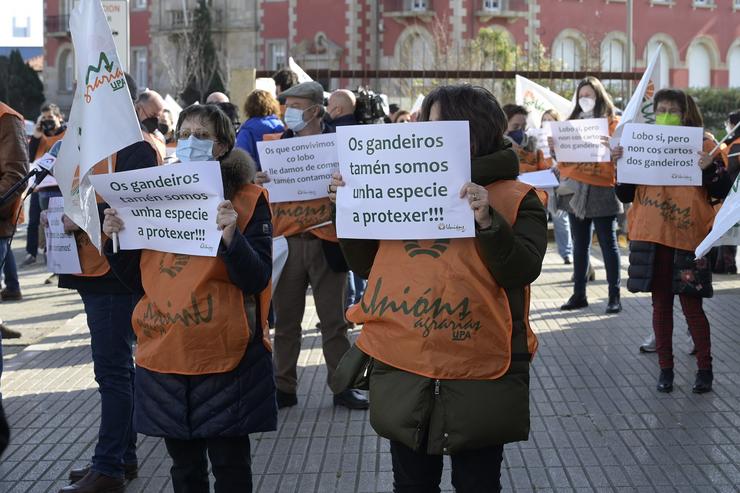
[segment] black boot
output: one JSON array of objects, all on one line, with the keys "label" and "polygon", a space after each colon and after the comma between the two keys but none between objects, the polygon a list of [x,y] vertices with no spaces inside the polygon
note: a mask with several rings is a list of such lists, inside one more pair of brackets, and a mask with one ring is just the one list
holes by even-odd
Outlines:
[{"label": "black boot", "polygon": [[620,299],[620,295],[618,293],[615,295],[610,295],[605,313],[608,314],[615,314],[621,312],[622,308]]},{"label": "black boot", "polygon": [[713,374],[712,369],[697,370],[695,383],[692,389],[692,393],[705,393],[711,391],[712,389]]},{"label": "black boot", "polygon": [[584,296],[573,295],[565,304],[561,306],[561,310],[574,310],[582,308],[588,307],[588,302],[586,297]]},{"label": "black boot", "polygon": [[660,373],[657,386],[657,391],[667,393],[672,392],[673,388],[674,372],[673,368],[660,369]]}]

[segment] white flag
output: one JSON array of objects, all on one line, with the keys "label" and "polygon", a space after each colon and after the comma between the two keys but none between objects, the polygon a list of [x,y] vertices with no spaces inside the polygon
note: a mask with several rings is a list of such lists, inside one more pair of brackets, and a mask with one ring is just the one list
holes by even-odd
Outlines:
[{"label": "white flag", "polygon": [[119,150],[143,139],[132,101],[107,20],[100,0],[81,0],[71,13],[70,28],[74,45],[76,64],[76,89],[67,129],[55,167],[55,175],[65,200],[65,213],[88,234],[93,244],[100,250],[101,246],[101,234],[95,193],[88,179],[91,169],[98,163],[108,158]]},{"label": "white flag", "polygon": [[294,61],[293,57],[289,57],[288,64],[289,69],[297,75],[299,83],[308,82],[314,80]]},{"label": "white flag", "polygon": [[557,111],[563,119],[566,119],[570,114],[574,106],[572,102],[552,91],[522,76],[515,75],[515,100],[516,104],[524,107],[530,112],[527,121],[527,126],[531,128],[540,128],[541,124],[542,116],[546,111],[553,109]]},{"label": "white flag", "polygon": [[[740,220],[740,176],[738,176],[730,192],[724,201],[722,206],[715,218],[712,230],[696,249],[695,254],[697,258],[701,258],[714,246],[718,246],[724,244],[737,244],[730,240],[736,231],[732,231]],[[729,233],[729,238],[725,237],[726,233]]]},{"label": "white flag", "polygon": [[659,88],[660,83],[659,79],[661,70],[660,65],[660,55],[662,48],[662,44],[659,44],[652,56],[649,62],[646,70],[622,115],[619,123],[612,137],[612,142],[619,142],[624,126],[628,123],[654,123],[653,97]]}]

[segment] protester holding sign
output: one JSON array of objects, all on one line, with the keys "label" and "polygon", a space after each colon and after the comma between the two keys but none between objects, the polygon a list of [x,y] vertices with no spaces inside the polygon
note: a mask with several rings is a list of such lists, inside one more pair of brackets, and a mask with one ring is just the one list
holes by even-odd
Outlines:
[{"label": "protester holding sign", "polygon": [[[567,189],[558,187],[554,189],[552,199],[548,201],[548,210],[552,219],[555,239],[559,255],[560,255],[565,265],[570,265],[572,261],[573,248],[567,204],[570,200],[570,194],[566,194]],[[544,111],[540,125],[542,129],[550,122],[556,122],[562,120],[560,115],[555,109]],[[556,161],[550,155],[546,160],[548,166],[559,178],[559,169]],[[591,272],[589,272],[589,280],[591,280]]]},{"label": "protester holding sign", "polygon": [[[452,456],[452,484],[458,493],[499,491],[503,444],[527,439],[529,431],[529,365],[538,343],[528,324],[529,284],[538,277],[547,243],[545,212],[533,188],[515,180],[520,171],[516,155],[505,143],[506,117],[494,96],[484,88],[467,86],[442,86],[426,96],[420,116],[422,121],[452,120],[469,122],[472,182],[464,184],[458,195],[466,200],[475,217],[475,237],[418,241],[386,240],[339,240],[353,271],[370,279],[363,300],[348,311],[349,320],[365,324],[356,345],[343,361],[333,385],[336,389],[353,385],[365,365],[370,364],[370,422],[378,434],[390,440],[395,486],[398,491],[439,491],[444,454]],[[345,185],[341,174],[336,173],[330,185],[330,197],[335,200],[337,187]]]},{"label": "protester holding sign", "polygon": [[[617,216],[623,209],[614,192],[615,176],[615,165],[611,162],[577,163],[559,162],[560,177],[570,179],[568,186],[573,192],[568,203],[569,216],[574,246],[574,291],[572,296],[560,309],[565,310],[573,310],[588,307],[586,288],[589,275],[590,253],[593,230],[595,229],[604,259],[609,287],[606,313],[611,314],[621,312],[620,291],[621,278],[620,269],[620,257],[616,234],[617,224]],[[607,118],[609,122],[609,135],[613,132],[618,122],[616,108],[601,82],[596,77],[588,76],[580,82],[576,92],[578,100],[568,120],[602,118]],[[553,157],[557,159],[552,146]]]},{"label": "protester holding sign", "polygon": [[[178,150],[197,149],[208,158],[220,160],[225,199],[212,214],[223,233],[217,257],[183,255],[147,250],[112,252],[110,242],[106,246],[111,265],[120,278],[141,297],[131,317],[137,338],[135,422],[137,431],[146,435],[163,437],[173,463],[171,470],[173,488],[176,493],[208,490],[208,455],[220,492],[252,492],[249,434],[276,430],[277,413],[267,320],[270,302],[271,250],[272,246],[269,204],[265,190],[253,184],[254,164],[243,150],[232,151],[235,139],[233,126],[227,116],[214,105],[194,105],[184,109],[177,124]],[[107,209],[103,229],[108,236],[126,227],[113,209]],[[193,153],[177,152],[181,159]]]},{"label": "protester holding sign", "polygon": [[544,170],[550,167],[545,160],[543,152],[537,148],[537,139],[529,137],[526,132],[527,128],[527,123],[528,111],[522,106],[507,104],[503,108],[508,120],[506,135],[511,142],[514,149],[519,159],[520,167],[520,173],[524,173]]},{"label": "protester holding sign", "polygon": [[[74,235],[82,272],[78,274],[59,274],[58,287],[77,290],[83,302],[90,332],[93,367],[101,398],[101,420],[97,445],[90,465],[70,470],[69,477],[73,484],[61,490],[65,492],[96,491],[88,488],[118,487],[137,475],[136,436],[132,423],[132,415],[134,396],[134,364],[132,347],[135,341],[131,323],[132,308],[137,298],[111,271],[105,257],[101,256],[87,234],[65,215],[62,217],[65,231]],[[146,142],[140,141],[121,150],[110,158],[113,171],[126,171],[156,165],[157,157],[153,148]],[[109,172],[108,159],[98,163],[93,169],[92,174],[100,174]],[[101,214],[106,205],[98,197],[98,210]]]},{"label": "protester holding sign", "polygon": [[[339,361],[350,346],[347,334],[348,324],[344,316],[348,269],[338,243],[335,227],[332,223],[331,203],[327,197],[312,200],[284,202],[273,204],[273,235],[287,237],[289,253],[274,295],[275,329],[275,358],[278,406],[282,408],[297,405],[297,366],[301,343],[302,323],[305,306],[306,288],[311,285],[319,319],[322,338],[322,347],[330,380]],[[324,125],[323,88],[319,83],[310,81],[296,85],[281,93],[286,102],[285,122],[288,128],[283,138],[314,136],[331,131]],[[366,409],[369,403],[362,393],[349,389],[334,396],[334,404],[354,409]],[[265,183],[271,179],[266,172],[259,172],[255,183]]]},{"label": "protester holding sign", "polygon": [[[709,133],[704,133],[704,151],[694,158],[702,170],[703,186],[661,186],[618,184],[616,188],[620,201],[633,204],[628,213],[630,245],[630,259],[628,289],[632,292],[651,292],[653,308],[653,323],[660,368],[657,390],[661,392],[673,391],[674,367],[672,346],[673,326],[673,299],[678,294],[695,348],[698,368],[693,393],[710,392],[713,380],[709,323],[702,306],[702,298],[712,296],[711,269],[707,259],[695,259],[694,250],[710,231],[716,213],[709,201],[726,197],[732,184],[719,152],[714,156],[707,154],[716,147],[716,142]],[[667,89],[656,92],[653,101],[657,125],[681,125],[689,127],[703,127],[702,117],[692,98],[680,90]],[[613,151],[619,158],[623,151],[620,146]]]}]

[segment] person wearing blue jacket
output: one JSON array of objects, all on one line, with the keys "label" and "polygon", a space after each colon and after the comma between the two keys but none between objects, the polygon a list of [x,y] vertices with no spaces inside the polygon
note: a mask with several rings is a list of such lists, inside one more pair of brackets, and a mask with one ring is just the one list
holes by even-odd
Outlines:
[{"label": "person wearing blue jacket", "polygon": [[272,134],[281,135],[285,129],[283,123],[277,115],[280,111],[279,103],[268,91],[256,89],[249,94],[245,103],[244,109],[247,119],[240,127],[236,137],[236,147],[245,150],[255,162],[258,171],[262,171],[256,143],[264,140],[265,134]]}]

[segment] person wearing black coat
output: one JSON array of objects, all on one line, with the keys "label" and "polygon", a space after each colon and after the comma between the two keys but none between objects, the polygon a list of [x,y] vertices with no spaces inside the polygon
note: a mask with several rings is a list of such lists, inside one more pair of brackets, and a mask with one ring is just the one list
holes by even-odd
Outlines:
[{"label": "person wearing black coat", "polygon": [[[628,290],[632,292],[651,292],[653,308],[653,325],[660,368],[657,390],[661,392],[672,392],[674,378],[672,345],[674,296],[678,294],[695,347],[698,369],[693,390],[694,394],[711,391],[713,380],[709,322],[702,307],[702,298],[712,296],[711,269],[707,259],[695,259],[694,250],[709,231],[715,214],[711,200],[725,198],[732,184],[720,154],[707,152],[715,148],[716,142],[710,134],[704,134],[704,151],[700,153],[699,164],[702,170],[702,186],[653,186],[626,184],[616,184],[617,197],[624,203],[634,203],[628,214],[630,243]],[[692,98],[680,90],[662,90],[655,94],[653,102],[657,124],[704,127],[701,116]],[[622,155],[621,146],[615,149],[617,159]]]},{"label": "person wearing black coat", "polygon": [[[179,156],[187,156],[208,146],[210,158],[220,160],[225,200],[219,206],[215,220],[224,233],[216,257],[196,257],[143,250],[113,252],[110,240],[106,245],[106,254],[117,277],[141,297],[133,316],[138,341],[134,427],[140,433],[163,438],[173,463],[170,470],[175,493],[209,491],[209,458],[215,479],[215,492],[252,492],[250,433],[275,431],[277,424],[277,409],[271,352],[267,340],[267,316],[272,268],[272,233],[270,208],[263,189],[252,183],[255,171],[253,162],[245,152],[233,149],[235,138],[233,128],[227,116],[213,105],[190,106],[181,113],[177,128]],[[109,236],[125,227],[115,210],[107,209],[103,229]],[[191,318],[180,316],[184,311],[177,293],[183,293],[193,304],[185,308],[199,313]],[[162,299],[173,299],[171,307]]]}]

